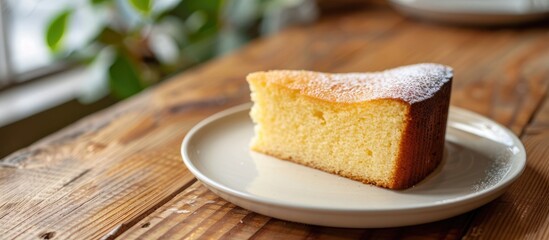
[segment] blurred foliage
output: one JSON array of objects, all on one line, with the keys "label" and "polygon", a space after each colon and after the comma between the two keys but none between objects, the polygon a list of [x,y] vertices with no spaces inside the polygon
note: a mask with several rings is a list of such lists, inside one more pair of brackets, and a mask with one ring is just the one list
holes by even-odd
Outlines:
[{"label": "blurred foliage", "polygon": [[49,47],[52,51],[57,51],[59,48],[59,46],[66,30],[67,20],[71,13],[71,11],[63,11],[57,16],[52,20],[49,26],[49,30],[47,31],[46,40]]},{"label": "blurred foliage", "polygon": [[[274,25],[264,22],[276,20],[272,13],[297,6],[308,0],[159,0],[86,0],[85,5],[64,10],[52,18],[46,30],[45,41],[52,52],[59,57],[66,57],[87,64],[95,73],[91,74],[97,84],[88,86],[98,88],[90,99],[96,99],[103,93],[108,92],[117,98],[126,98],[167,77],[176,72],[183,70],[220,54],[228,52],[264,32],[273,31],[262,27]],[[99,26],[97,32],[86,42],[79,47],[71,49],[65,48],[63,44],[65,35],[70,34],[70,27],[87,27],[70,25],[75,14],[82,7],[89,7],[96,13]]]},{"label": "blurred foliage", "polygon": [[134,8],[141,12],[142,14],[147,15],[150,13],[151,9],[152,2],[149,0],[130,0],[130,2]]}]

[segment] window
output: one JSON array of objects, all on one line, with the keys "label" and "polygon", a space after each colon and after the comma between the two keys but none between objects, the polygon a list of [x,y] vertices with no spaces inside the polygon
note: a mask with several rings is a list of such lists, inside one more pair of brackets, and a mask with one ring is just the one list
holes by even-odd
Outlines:
[{"label": "window", "polygon": [[70,6],[79,6],[81,10],[74,16],[76,20],[71,22],[70,33],[65,40],[65,45],[74,48],[83,43],[93,34],[95,22],[91,10],[87,7],[87,0],[55,0],[54,2],[45,0],[0,0],[0,89],[12,85],[49,74],[66,68],[68,63],[58,60],[63,58],[55,58],[50,52],[45,43],[44,37],[47,25],[54,16]]}]

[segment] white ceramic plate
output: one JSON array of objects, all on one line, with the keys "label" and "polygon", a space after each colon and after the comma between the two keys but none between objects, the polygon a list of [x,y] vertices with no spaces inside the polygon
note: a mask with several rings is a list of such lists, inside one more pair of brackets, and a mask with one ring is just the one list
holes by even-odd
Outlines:
[{"label": "white ceramic plate", "polygon": [[399,11],[405,14],[430,20],[453,23],[473,25],[485,25],[516,24],[529,22],[547,18],[549,13],[549,1],[545,0],[391,0],[390,3]]},{"label": "white ceramic plate", "polygon": [[201,122],[188,133],[182,144],[182,155],[187,168],[209,189],[223,198],[237,205],[255,212],[285,220],[318,225],[337,227],[390,227],[419,224],[438,220],[454,216],[476,208],[500,196],[509,185],[520,176],[525,166],[525,151],[522,144],[512,132],[496,123],[479,115],[454,107],[450,109],[444,159],[439,168],[424,180],[410,189],[398,191],[390,190],[364,184],[317,170],[250,151],[249,142],[253,135],[253,124],[248,114],[251,104],[244,104],[216,114]]}]

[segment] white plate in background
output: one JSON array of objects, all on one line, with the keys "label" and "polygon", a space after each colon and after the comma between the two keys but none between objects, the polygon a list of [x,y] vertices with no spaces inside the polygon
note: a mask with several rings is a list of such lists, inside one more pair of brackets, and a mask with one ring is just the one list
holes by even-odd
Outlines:
[{"label": "white plate in background", "polygon": [[474,113],[454,107],[450,109],[445,148],[445,157],[439,168],[424,180],[410,189],[397,191],[385,189],[365,184],[254,152],[249,150],[249,143],[253,135],[253,124],[248,114],[251,104],[245,104],[221,112],[206,119],[194,127],[186,136],[181,147],[183,159],[187,167],[206,187],[226,200],[244,208],[269,216],[290,221],[326,226],[359,228],[370,227],[392,227],[419,224],[449,218],[476,208],[500,196],[510,184],[518,178],[525,167],[526,159],[524,147],[515,135],[507,129],[492,121]]},{"label": "white plate in background", "polygon": [[398,11],[411,16],[424,19],[442,22],[472,25],[487,25],[516,24],[539,20],[547,17],[549,13],[549,0],[390,0],[390,2]]}]

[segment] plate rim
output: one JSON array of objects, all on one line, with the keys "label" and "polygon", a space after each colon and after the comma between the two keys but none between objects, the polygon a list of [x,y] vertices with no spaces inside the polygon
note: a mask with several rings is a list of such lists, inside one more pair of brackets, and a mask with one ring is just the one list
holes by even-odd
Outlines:
[{"label": "plate rim", "polygon": [[[210,178],[197,169],[190,158],[187,152],[189,144],[193,137],[204,127],[214,122],[224,118],[250,109],[253,104],[252,102],[246,103],[231,107],[216,113],[202,120],[187,132],[181,144],[181,153],[183,161],[188,170],[201,182],[205,184],[208,188],[213,188],[231,196],[244,199],[248,201],[289,209],[295,209],[313,211],[319,211],[331,213],[385,213],[409,211],[409,212],[426,210],[443,209],[458,206],[468,205],[478,199],[495,198],[502,194],[504,189],[514,182],[521,176],[525,169],[527,156],[523,145],[519,138],[510,130],[506,127],[492,120],[477,113],[454,106],[450,106],[449,112],[453,111],[462,114],[468,114],[501,128],[508,135],[513,139],[513,143],[519,148],[518,159],[519,169],[513,172],[509,172],[510,175],[487,188],[470,194],[453,198],[447,201],[418,205],[413,205],[388,207],[382,208],[378,207],[374,208],[353,208],[355,209],[330,208],[315,206],[310,206],[303,204],[294,204],[286,202],[279,202],[275,200],[238,191],[214,180]],[[499,195],[494,196],[495,193]]]},{"label": "plate rim", "polygon": [[[438,2],[435,0],[412,1],[400,0],[389,0],[390,4],[397,7],[403,7],[419,11],[425,11],[443,14],[480,15],[488,17],[495,16],[511,16],[518,17],[522,16],[545,15],[549,12],[549,5],[545,6],[535,5],[530,4],[519,7],[497,8],[492,8],[476,4],[473,7],[470,3],[455,0],[448,6],[432,5],[433,2]],[[454,4],[461,4],[460,8],[456,9]],[[522,0],[526,3],[531,3],[527,0]]]}]

